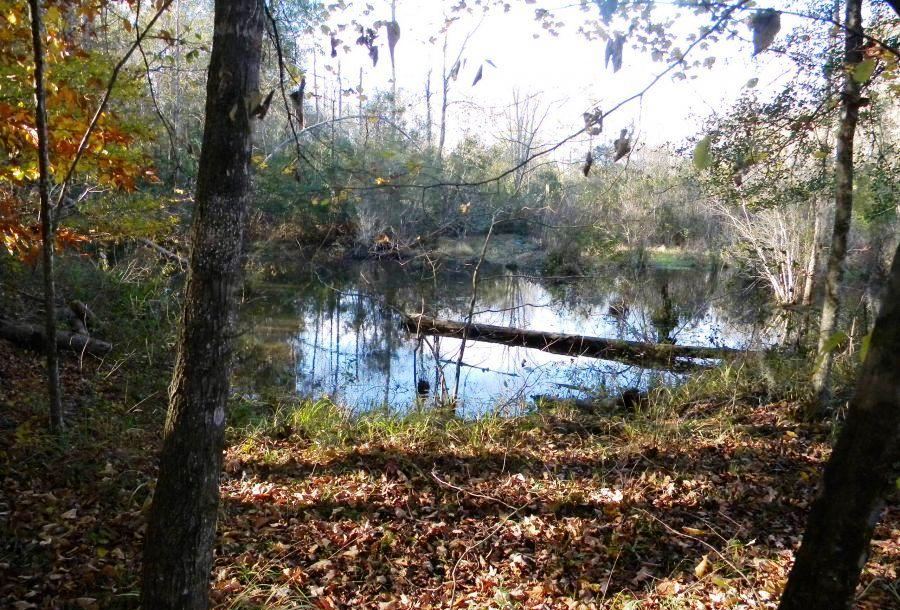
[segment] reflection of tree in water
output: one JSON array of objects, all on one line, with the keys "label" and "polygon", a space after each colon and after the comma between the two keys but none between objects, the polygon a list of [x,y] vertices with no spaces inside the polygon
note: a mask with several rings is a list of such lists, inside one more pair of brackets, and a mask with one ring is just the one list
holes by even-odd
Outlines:
[{"label": "reflection of tree in water", "polygon": [[[277,355],[281,369],[290,372],[297,392],[318,396],[324,393],[361,408],[388,403],[400,409],[415,403],[421,380],[427,380],[432,397],[440,398],[443,374],[455,366],[459,341],[452,338],[427,337],[417,344],[400,329],[400,311],[418,311],[458,320],[465,319],[472,280],[467,273],[440,273],[430,276],[398,265],[362,263],[311,273],[243,312],[244,327],[255,340],[293,346]],[[733,333],[725,338],[719,326],[748,299],[728,297],[716,269],[618,271],[573,283],[556,283],[520,276],[488,275],[479,287],[476,321],[492,324],[649,341],[676,341],[683,344],[736,344],[745,335]],[[583,359],[547,358],[535,350],[480,344],[477,349],[466,348],[467,399],[487,404],[502,393],[505,400],[527,400],[533,393],[575,393],[580,389],[640,387],[671,380],[674,376],[609,362]]]},{"label": "reflection of tree in water", "polygon": [[678,314],[669,293],[668,279],[660,285],[661,305],[659,308],[653,310],[651,314],[651,321],[656,331],[656,341],[659,343],[675,343],[676,341],[673,334],[678,326],[679,318]]}]

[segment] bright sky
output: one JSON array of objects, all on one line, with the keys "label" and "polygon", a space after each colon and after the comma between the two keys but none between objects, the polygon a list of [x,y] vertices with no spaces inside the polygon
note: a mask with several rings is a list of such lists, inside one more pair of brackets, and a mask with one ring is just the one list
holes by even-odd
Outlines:
[{"label": "bright sky", "polygon": [[[599,20],[599,12],[592,2],[588,13],[581,10],[578,0],[547,0],[534,4],[512,0],[510,13],[496,8],[483,17],[479,8],[451,26],[448,53],[451,65],[465,36],[474,31],[463,55],[465,63],[457,81],[451,83],[447,142],[451,146],[466,133],[473,133],[489,144],[503,132],[503,113],[512,101],[513,90],[538,95],[541,104],[552,109],[537,140],[548,145],[583,127],[582,112],[598,103],[605,109],[641,90],[666,66],[625,46],[623,67],[617,74],[603,66],[605,41],[589,41],[576,31],[580,23]],[[746,40],[714,43],[709,52],[696,49],[689,59],[703,59],[713,53],[717,59],[712,69],[695,69],[688,73],[697,77],[678,81],[667,75],[639,102],[634,101],[605,120],[603,134],[594,138],[594,144],[613,141],[622,127],[637,131],[639,146],[658,146],[668,142],[678,143],[698,132],[703,117],[726,109],[744,90],[749,79],[758,78],[761,90],[772,87],[791,77],[791,66],[770,52],[753,59],[749,28],[745,28]],[[427,72],[431,69],[435,126],[439,110],[443,37],[438,33],[451,3],[446,1],[397,0],[396,13],[402,34],[396,48],[396,66],[399,96],[413,116],[424,117],[424,91]],[[391,68],[384,27],[379,31],[380,59],[374,70],[364,48],[355,44],[356,34],[349,29],[341,35],[350,50],[331,60],[329,37],[319,33],[316,41],[322,50],[317,57],[320,78],[327,63],[336,70],[340,60],[345,88],[357,85],[360,66],[364,68],[364,87],[370,94],[374,87],[390,91]],[[534,17],[536,7],[548,8],[565,25],[558,38],[545,33]],[[390,20],[390,2],[382,0],[372,3],[374,10],[360,21]],[[705,21],[689,15],[678,22],[683,34],[696,31]],[[568,149],[568,154],[581,158],[587,146],[585,137]],[[334,16],[335,23],[360,14],[352,8]],[[785,16],[779,39],[799,21]],[[475,87],[471,84],[480,64],[484,68],[483,78]],[[354,95],[347,102],[354,108],[357,102]],[[489,58],[497,67],[482,62]]]}]

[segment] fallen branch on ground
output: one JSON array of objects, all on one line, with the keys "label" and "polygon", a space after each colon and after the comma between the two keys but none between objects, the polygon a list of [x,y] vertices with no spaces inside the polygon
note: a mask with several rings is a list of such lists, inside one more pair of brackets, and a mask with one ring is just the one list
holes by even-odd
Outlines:
[{"label": "fallen branch on ground", "polygon": [[[37,326],[25,323],[13,322],[8,320],[0,319],[0,338],[5,339],[21,347],[34,350],[42,350],[46,340],[45,330]],[[97,356],[101,356],[110,352],[113,347],[111,343],[92,338],[84,334],[57,330],[56,339],[58,348]]]},{"label": "fallen branch on ground", "polygon": [[175,252],[167,249],[148,239],[143,238],[139,238],[138,241],[145,246],[153,250],[162,256],[162,257],[172,261],[178,263],[184,267],[188,266],[189,262],[186,258]]}]

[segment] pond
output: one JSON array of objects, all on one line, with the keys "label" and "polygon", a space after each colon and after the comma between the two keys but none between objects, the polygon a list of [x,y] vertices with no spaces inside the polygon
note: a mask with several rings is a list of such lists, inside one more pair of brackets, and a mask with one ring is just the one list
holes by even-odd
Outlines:
[{"label": "pond", "polygon": [[[532,408],[535,396],[580,397],[615,394],[629,388],[645,389],[656,384],[677,382],[682,374],[597,359],[550,354],[538,350],[468,340],[457,374],[461,339],[449,337],[414,338],[402,328],[402,313],[425,312],[438,318],[465,321],[472,293],[471,269],[438,272],[388,261],[363,261],[292,272],[264,282],[255,282],[241,310],[242,348],[236,383],[237,391],[258,394],[276,388],[314,398],[325,396],[355,412],[388,406],[401,410],[433,404],[457,395],[457,413],[469,417],[491,412],[514,414]],[[564,280],[519,274],[502,267],[482,269],[472,321],[519,328],[684,345],[751,348],[768,342],[758,323],[760,309],[750,290],[735,286],[728,274],[718,268],[654,269],[633,270],[612,268],[599,275]]]}]

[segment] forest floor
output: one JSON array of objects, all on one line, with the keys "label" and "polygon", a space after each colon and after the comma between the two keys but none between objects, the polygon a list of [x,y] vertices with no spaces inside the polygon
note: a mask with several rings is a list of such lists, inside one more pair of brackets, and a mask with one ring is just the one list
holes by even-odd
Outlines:
[{"label": "forest floor", "polygon": [[[328,405],[308,403],[297,411],[279,411],[275,421],[230,429],[212,591],[215,609],[374,608],[561,608],[680,609],[775,608],[834,432],[829,424],[797,424],[790,416],[792,404],[738,391],[726,397],[691,400],[666,413],[587,416],[557,412],[515,419],[465,422],[432,414],[350,420]],[[69,430],[62,443],[46,434],[41,358],[0,343],[0,608],[136,608],[144,518],[152,489],[164,407],[165,374],[156,375],[157,392],[137,401],[128,389],[128,366],[66,358],[63,373],[69,408]],[[878,526],[859,592],[858,608],[900,608],[900,506],[891,506]]]}]

